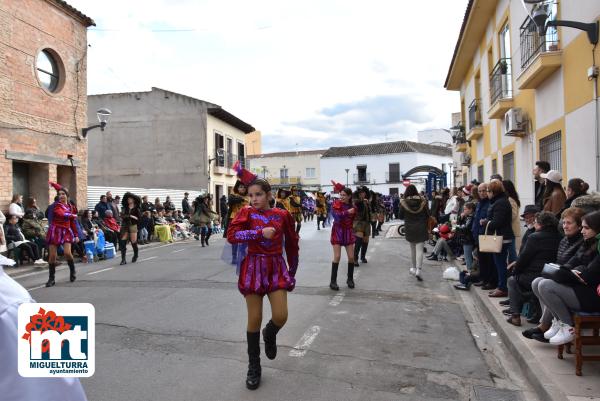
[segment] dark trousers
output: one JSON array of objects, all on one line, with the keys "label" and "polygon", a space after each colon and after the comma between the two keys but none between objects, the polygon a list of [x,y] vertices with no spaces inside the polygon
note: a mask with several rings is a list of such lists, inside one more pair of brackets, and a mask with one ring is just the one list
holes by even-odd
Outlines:
[{"label": "dark trousers", "polygon": [[18,246],[19,249],[22,253],[21,259],[23,259],[23,255],[25,255],[30,259],[33,261],[40,259],[40,254],[38,246],[35,243],[31,242],[27,242]]},{"label": "dark trousers", "polygon": [[497,271],[494,262],[492,253],[478,252],[479,263],[480,275],[480,280],[485,283],[496,286],[498,281],[497,276]]}]

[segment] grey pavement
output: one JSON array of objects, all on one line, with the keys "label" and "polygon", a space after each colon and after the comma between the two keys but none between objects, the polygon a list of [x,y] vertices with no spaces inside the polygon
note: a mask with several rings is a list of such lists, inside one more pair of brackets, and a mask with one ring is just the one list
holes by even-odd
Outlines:
[{"label": "grey pavement", "polygon": [[[39,288],[46,280],[45,272],[32,272],[15,276],[39,302],[91,302],[96,308],[96,374],[81,381],[91,401],[154,400],[537,400],[520,369],[476,307],[470,294],[458,294],[441,277],[441,264],[426,264],[421,284],[408,274],[409,249],[404,239],[379,236],[369,245],[368,262],[356,269],[356,289],[350,291],[345,284],[346,263],[343,257],[339,276],[340,292],[333,292],[328,288],[331,254],[328,229],[317,231],[315,222],[303,226],[296,288],[289,296],[289,320],[278,336],[279,352],[275,361],[262,358],[263,374],[260,389],[250,392],[244,385],[247,363],[245,336],[246,313],[244,300],[237,290],[234,267],[220,260],[224,239],[215,237],[208,248],[201,248],[196,240],[149,248],[142,251],[138,263],[118,266],[119,259],[92,264],[78,264],[78,281],[68,284],[67,269],[59,270],[56,288]],[[270,308],[265,300],[264,323],[270,318]]]}]

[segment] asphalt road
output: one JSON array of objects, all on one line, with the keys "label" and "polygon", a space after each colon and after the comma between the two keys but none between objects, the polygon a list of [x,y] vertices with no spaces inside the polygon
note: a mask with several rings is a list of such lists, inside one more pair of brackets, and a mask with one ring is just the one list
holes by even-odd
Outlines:
[{"label": "asphalt road", "polygon": [[[199,242],[191,241],[150,248],[142,251],[138,263],[119,267],[117,259],[88,265],[78,264],[78,281],[68,284],[66,265],[59,270],[56,288],[38,288],[47,280],[44,274],[31,274],[18,278],[38,302],[91,302],[96,308],[96,374],[82,381],[90,401],[155,400],[429,400],[500,400],[535,399],[521,380],[519,371],[471,301],[468,293],[457,294],[442,278],[442,264],[426,263],[421,283],[408,274],[409,249],[404,239],[378,237],[370,243],[367,263],[356,269],[356,289],[350,291],[345,284],[345,259],[340,266],[339,293],[328,289],[331,254],[328,229],[317,231],[314,222],[303,227],[296,289],[289,296],[289,320],[278,336],[279,352],[275,361],[262,357],[263,374],[260,389],[250,392],[244,385],[247,363],[245,335],[246,313],[244,300],[237,290],[235,269],[221,260],[224,239],[216,237],[208,248],[200,248]],[[265,299],[264,324],[270,318],[270,309]]]}]

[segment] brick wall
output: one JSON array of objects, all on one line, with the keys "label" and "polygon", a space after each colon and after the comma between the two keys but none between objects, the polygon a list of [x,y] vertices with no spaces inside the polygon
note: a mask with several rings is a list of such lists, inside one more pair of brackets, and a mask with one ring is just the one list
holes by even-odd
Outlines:
[{"label": "brick wall", "polygon": [[[86,205],[87,169],[87,141],[80,137],[81,128],[87,126],[86,69],[87,29],[84,21],[51,0],[20,0],[15,1],[0,1],[0,210],[6,210],[12,196],[12,160],[6,159],[6,151],[21,152],[33,155],[59,158],[65,160],[60,164],[67,164],[67,155],[71,155],[81,164],[77,168],[77,204]],[[51,93],[43,89],[37,77],[36,58],[39,52],[47,47],[58,55],[62,65],[63,79],[57,92]],[[56,180],[56,165],[50,164],[48,178]],[[40,200],[43,205],[55,196],[54,190],[48,189],[48,200]]]}]

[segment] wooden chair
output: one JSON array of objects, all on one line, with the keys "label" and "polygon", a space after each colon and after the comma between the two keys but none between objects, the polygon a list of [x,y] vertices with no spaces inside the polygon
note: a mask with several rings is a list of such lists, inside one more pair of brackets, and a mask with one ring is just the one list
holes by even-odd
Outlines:
[{"label": "wooden chair", "polygon": [[[583,355],[582,349],[583,345],[600,345],[600,313],[596,313],[576,312],[573,316],[575,333],[576,337],[574,342],[575,344],[576,371],[576,375],[581,376],[582,374],[582,366],[584,361],[600,361],[600,355]],[[563,352],[566,347],[567,353],[572,354],[571,347],[572,343],[558,346],[558,358],[563,360]],[[583,335],[582,330],[591,330],[591,335]]]}]

